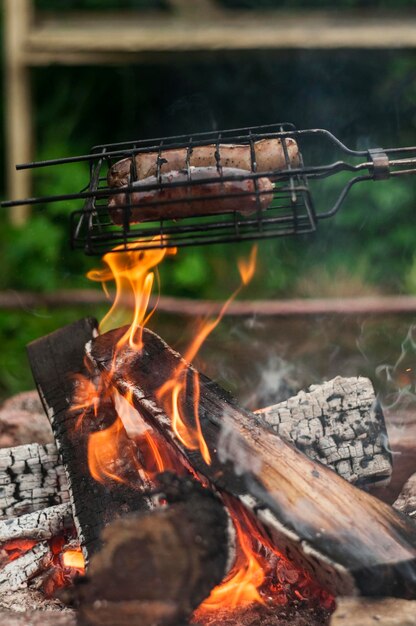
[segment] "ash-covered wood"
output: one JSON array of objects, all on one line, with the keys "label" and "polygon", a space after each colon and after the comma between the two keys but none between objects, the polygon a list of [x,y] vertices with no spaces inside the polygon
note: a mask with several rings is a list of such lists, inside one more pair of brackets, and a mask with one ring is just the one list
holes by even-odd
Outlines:
[{"label": "ash-covered wood", "polygon": [[104,398],[95,417],[93,409],[86,412],[82,420],[82,427],[76,427],[77,418],[83,413],[72,409],[78,382],[77,375],[94,378],[84,365],[85,346],[97,333],[97,321],[91,318],[86,318],[67,326],[31,343],[27,348],[33,375],[41,398],[52,427],[68,480],[75,524],[86,561],[100,545],[100,531],[112,520],[131,511],[147,508],[148,500],[142,496],[143,483],[136,466],[130,462],[137,452],[122,426],[118,431],[117,440],[124,454],[113,460],[113,468],[122,480],[107,479],[104,484],[91,476],[88,461],[88,442],[91,434],[111,427],[117,418],[112,402]]},{"label": "ash-covered wood", "polygon": [[0,448],[11,447],[33,443],[46,444],[54,442],[52,430],[48,420],[44,413],[38,394],[35,390],[20,393],[7,399],[0,407]]},{"label": "ash-covered wood", "polygon": [[41,445],[35,443],[11,448],[0,449],[0,519],[8,518],[17,516],[69,501],[68,487],[65,474],[59,460],[59,455],[54,444]]},{"label": "ash-covered wood", "polygon": [[378,599],[372,598],[360,598],[347,597],[338,599],[337,608],[330,621],[330,626],[416,626],[416,602],[400,599],[387,597]]},{"label": "ash-covered wood", "polygon": [[234,536],[229,533],[228,516],[220,500],[193,480],[177,478],[168,474],[161,474],[159,478],[160,487],[167,506],[145,513],[134,513],[113,522],[103,532],[104,545],[101,550],[92,557],[87,577],[75,589],[82,623],[94,626],[118,626],[127,625],[148,626],[184,623],[194,610],[223,579],[229,566],[229,553],[233,551]]},{"label": "ash-covered wood", "polygon": [[48,540],[74,525],[71,504],[68,502],[63,504],[57,505],[14,518],[9,519],[4,521],[0,521],[0,544],[15,539],[34,539],[38,541]]},{"label": "ash-covered wood", "polygon": [[416,474],[413,474],[408,480],[405,484],[402,491],[399,496],[394,503],[393,506],[395,509],[412,518],[416,520]]},{"label": "ash-covered wood", "polygon": [[0,593],[18,590],[18,589],[27,585],[29,580],[44,570],[50,563],[52,556],[48,542],[42,542],[37,544],[23,555],[12,561],[0,570]]},{"label": "ash-covered wood", "polygon": [[144,329],[143,336],[144,348],[140,351],[125,346],[115,357],[114,348],[120,336],[127,331],[123,328],[97,337],[88,348],[89,357],[105,373],[121,394],[132,391],[134,403],[145,419],[176,447],[185,462],[217,488],[238,497],[267,529],[273,542],[287,557],[311,572],[312,577],[335,594],[391,595],[416,597],[416,527],[411,521],[388,506],[351,485],[329,469],[313,461],[285,442],[254,415],[240,407],[233,398],[211,380],[199,373],[200,392],[199,413],[202,433],[211,455],[211,465],[206,464],[199,450],[188,450],[174,433],[164,400],[157,396],[161,385],[181,369],[187,381],[187,393],[182,399],[182,410],[192,421],[195,413],[194,400],[191,390],[197,372],[153,332]]},{"label": "ash-covered wood", "polygon": [[341,476],[350,482],[362,486],[389,481],[392,471],[391,455],[388,449],[388,439],[382,411],[376,400],[372,383],[369,379],[361,377],[342,378],[338,377],[320,385],[312,385],[307,391],[303,391],[283,402],[255,412],[285,440],[295,445],[309,457],[331,467]]}]

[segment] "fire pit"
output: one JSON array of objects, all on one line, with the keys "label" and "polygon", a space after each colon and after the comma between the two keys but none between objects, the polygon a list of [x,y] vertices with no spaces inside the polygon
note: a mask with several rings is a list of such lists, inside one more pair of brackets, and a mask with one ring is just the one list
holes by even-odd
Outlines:
[{"label": "fire pit", "polygon": [[[339,597],[396,597],[396,610],[405,614],[416,595],[416,532],[412,482],[393,507],[368,493],[372,488],[380,494],[392,477],[392,458],[383,411],[369,379],[360,376],[338,377],[251,412],[194,365],[203,342],[218,325],[230,304],[255,273],[257,248],[238,262],[241,282],[216,316],[202,320],[182,356],[147,326],[154,311],[148,309],[158,265],[180,245],[212,241],[203,234],[220,228],[222,241],[302,232],[315,227],[316,219],[334,214],[357,177],[347,185],[333,208],[317,216],[313,208],[307,180],[342,170],[369,170],[373,179],[387,177],[390,165],[405,174],[414,166],[411,157],[389,163],[388,151],[373,151],[365,164],[305,167],[297,144],[303,133],[279,124],[279,131],[245,129],[238,135],[227,133],[191,139],[173,138],[166,149],[163,142],[98,149],[83,159],[92,161],[89,189],[70,198],[88,200],[82,213],[75,212],[73,238],[90,253],[115,245],[104,257],[104,267],[90,272],[89,278],[105,285],[114,280],[116,291],[112,307],[101,323],[87,317],[29,344],[28,353],[36,386],[52,430],[53,439],[3,449],[0,454],[2,562],[0,591],[6,599],[27,588],[26,605],[51,598],[75,610],[76,619],[85,625],[266,624],[328,624]],[[128,325],[121,324],[121,304],[129,296],[135,301]],[[337,620],[362,607],[358,601],[352,606],[338,602]],[[171,226],[158,214],[168,209]],[[280,161],[272,170],[267,153]],[[358,157],[334,138],[327,134],[344,151]],[[70,624],[75,615],[68,613],[62,623]],[[186,168],[169,169],[184,159]],[[289,212],[276,218],[275,209]],[[102,166],[109,165],[105,183]]]}]

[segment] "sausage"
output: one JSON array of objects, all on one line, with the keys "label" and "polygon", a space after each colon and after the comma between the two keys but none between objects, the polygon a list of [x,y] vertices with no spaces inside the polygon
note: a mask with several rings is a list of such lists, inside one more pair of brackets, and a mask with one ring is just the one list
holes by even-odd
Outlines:
[{"label": "sausage", "polygon": [[[254,148],[257,167],[256,172],[268,172],[287,168],[286,158],[281,139],[274,138],[260,140],[254,143]],[[219,144],[220,163],[222,167],[230,167],[252,171],[251,162],[251,148],[249,144]],[[162,150],[160,157],[166,161],[161,164],[160,170],[161,174],[175,170],[180,170],[186,167],[187,148]],[[217,162],[215,156],[217,148],[215,144],[203,146],[195,146],[190,153],[189,166],[202,167],[216,166]],[[108,187],[117,187],[127,185],[130,179],[131,156],[115,163],[110,169],[107,176]],[[137,181],[157,174],[157,160],[160,152],[141,153],[134,155],[137,175]],[[296,167],[300,164],[298,147],[295,140],[288,137],[285,141],[291,167]]]},{"label": "sausage", "polygon": [[[123,225],[126,213],[125,207],[130,204],[131,212],[128,218],[130,223],[136,223],[164,219],[175,219],[206,214],[214,214],[235,211],[247,216],[260,208],[265,211],[270,205],[273,198],[273,184],[267,177],[259,177],[256,182],[252,179],[223,181],[222,178],[234,176],[247,176],[247,171],[234,168],[223,168],[221,177],[216,167],[207,167],[201,168],[191,167],[190,171],[191,181],[200,181],[200,184],[188,185],[188,170],[172,171],[162,175],[160,180],[161,184],[176,183],[184,183],[180,186],[160,188],[158,180],[154,175],[133,183],[133,190],[130,194],[123,192],[110,196],[108,205],[111,218],[114,224]],[[154,185],[155,189],[147,190],[139,190],[145,185]],[[204,181],[219,177],[218,182],[208,183]],[[229,197],[231,194],[241,194],[240,197]],[[258,192],[258,202],[256,191],[256,184]],[[214,198],[219,194],[222,198]]]}]

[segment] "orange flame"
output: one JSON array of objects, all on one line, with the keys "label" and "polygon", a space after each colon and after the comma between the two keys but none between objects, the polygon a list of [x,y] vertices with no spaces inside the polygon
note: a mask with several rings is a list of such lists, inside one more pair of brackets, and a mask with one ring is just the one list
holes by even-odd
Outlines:
[{"label": "orange flame", "polygon": [[83,574],[85,570],[85,562],[84,557],[80,548],[77,549],[68,549],[63,552],[62,557],[63,566],[69,568],[80,570]]},{"label": "orange flame", "polygon": [[197,616],[201,616],[205,613],[215,611],[226,608],[233,609],[255,603],[265,604],[261,596],[259,590],[264,583],[265,577],[264,569],[259,556],[254,552],[252,538],[257,538],[258,532],[244,508],[238,501],[226,498],[225,503],[232,517],[237,537],[237,558],[233,570],[221,584],[212,590],[210,595],[200,606],[197,611]]},{"label": "orange flame", "polygon": [[[102,283],[104,290],[108,295],[106,284],[110,281],[115,281],[116,293],[112,306],[100,323],[100,332],[104,332],[120,326],[125,322],[125,311],[123,305],[129,297],[133,297],[134,307],[133,319],[127,333],[118,341],[118,348],[128,342],[131,347],[140,349],[142,344],[142,335],[141,328],[147,324],[155,309],[148,312],[149,303],[156,273],[152,271],[168,254],[176,254],[176,248],[169,249],[125,250],[123,246],[118,246],[111,252],[104,255],[103,260],[108,267],[100,270],[91,270],[86,276],[91,280]],[[132,249],[135,244],[131,244]]]},{"label": "orange flame", "polygon": [[122,483],[127,483],[126,479],[120,475],[119,467],[119,460],[124,455],[130,453],[131,461],[133,465],[137,465],[138,472],[140,469],[138,463],[130,451],[121,448],[120,441],[120,436],[124,431],[124,427],[121,420],[118,416],[113,424],[107,428],[90,434],[88,441],[88,460],[89,470],[92,477],[99,482],[104,483],[108,479]]},{"label": "orange flame", "polygon": [[193,371],[193,425],[189,420],[188,411],[181,401],[181,397],[186,398],[187,394],[188,377],[186,375],[186,362],[193,362],[201,347],[207,338],[218,325],[222,319],[227,309],[243,288],[252,278],[255,272],[257,256],[257,245],[254,245],[248,259],[239,259],[238,263],[241,279],[241,284],[228,299],[224,304],[216,318],[202,322],[193,340],[184,355],[185,363],[178,367],[171,378],[162,385],[158,391],[157,396],[163,402],[166,413],[171,417],[173,430],[181,443],[188,449],[193,450],[199,449],[201,455],[207,465],[211,465],[211,456],[202,432],[199,414],[200,385],[198,373]]}]

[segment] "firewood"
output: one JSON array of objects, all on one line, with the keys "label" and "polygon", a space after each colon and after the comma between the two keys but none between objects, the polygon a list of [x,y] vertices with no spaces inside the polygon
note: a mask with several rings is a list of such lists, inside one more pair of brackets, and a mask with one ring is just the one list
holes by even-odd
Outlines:
[{"label": "firewood", "polygon": [[416,519],[416,474],[413,474],[410,479],[406,482],[402,491],[397,499],[392,506],[397,510],[405,514],[412,518]]},{"label": "firewood", "polygon": [[229,566],[229,552],[233,553],[234,536],[229,534],[228,517],[222,504],[211,492],[190,479],[181,479],[163,473],[160,478],[163,495],[168,505],[146,513],[132,513],[111,523],[103,532],[104,545],[101,550],[92,556],[87,576],[75,589],[75,594],[80,610],[81,622],[93,626],[146,626],[184,623],[194,610],[222,580]]},{"label": "firewood", "polygon": [[53,444],[42,445],[34,443],[10,448],[0,449],[0,519],[9,518],[39,510],[52,505],[67,502],[69,498],[67,482],[64,472],[58,462],[58,454],[56,448]]},{"label": "firewood", "polygon": [[52,557],[49,545],[46,541],[37,544],[31,549],[18,558],[5,565],[0,571],[0,593],[4,592],[13,591],[25,586],[31,578],[37,575],[47,567]]},{"label": "firewood", "polygon": [[416,415],[415,410],[392,407],[384,410],[389,440],[389,447],[392,453],[393,461],[393,472],[389,485],[382,487],[376,487],[371,489],[372,493],[382,500],[391,504],[397,499],[406,482],[416,471]]},{"label": "firewood", "polygon": [[330,626],[373,626],[380,624],[380,626],[416,626],[416,602],[412,601],[394,598],[360,598],[347,597],[338,599],[337,608],[330,621]]},{"label": "firewood", "polygon": [[[95,338],[87,348],[89,356],[121,394],[132,393],[132,400],[142,416],[174,446],[186,464],[216,487],[240,499],[267,529],[274,544],[287,557],[311,572],[312,576],[334,594],[390,595],[416,597],[416,527],[411,521],[380,501],[351,485],[328,468],[309,459],[269,429],[253,414],[241,408],[232,397],[212,381],[198,373],[154,333],[145,329],[143,333],[143,348],[139,351],[126,345],[115,354],[116,341],[127,331],[124,327]],[[196,376],[199,381],[199,414],[201,430],[211,457],[211,464],[206,464],[200,450],[188,450],[175,434],[163,400],[158,395],[161,385],[178,372],[182,367],[182,381],[187,379],[187,392],[182,399],[182,407],[189,420],[193,419],[195,409],[192,387]]]},{"label": "firewood", "polygon": [[76,374],[92,380],[95,375],[86,369],[84,362],[86,343],[97,334],[97,321],[91,318],[86,318],[67,326],[29,344],[27,348],[33,375],[46,412],[49,418],[62,459],[69,485],[69,489],[75,524],[86,562],[90,556],[100,545],[100,531],[112,520],[131,511],[149,508],[149,500],[143,496],[143,479],[133,462],[138,453],[134,443],[127,436],[124,427],[120,424],[117,434],[119,445],[124,453],[120,458],[114,458],[114,467],[122,480],[109,479],[106,483],[99,482],[91,475],[88,463],[88,442],[91,434],[109,428],[115,424],[117,416],[110,398],[102,400],[96,417],[93,410],[87,411],[82,420],[82,427],[76,427],[77,420],[83,411],[74,411],[72,407],[78,382]]},{"label": "firewood", "polygon": [[293,444],[310,458],[329,466],[349,482],[362,486],[389,481],[392,470],[391,454],[387,450],[387,434],[382,411],[376,401],[374,390],[370,380],[366,378],[347,378],[337,377],[321,385],[314,385],[283,402],[255,412],[285,440]]},{"label": "firewood", "polygon": [[33,539],[39,541],[47,540],[72,527],[73,525],[72,508],[70,502],[57,505],[4,521],[0,521],[0,543],[18,539]]}]

